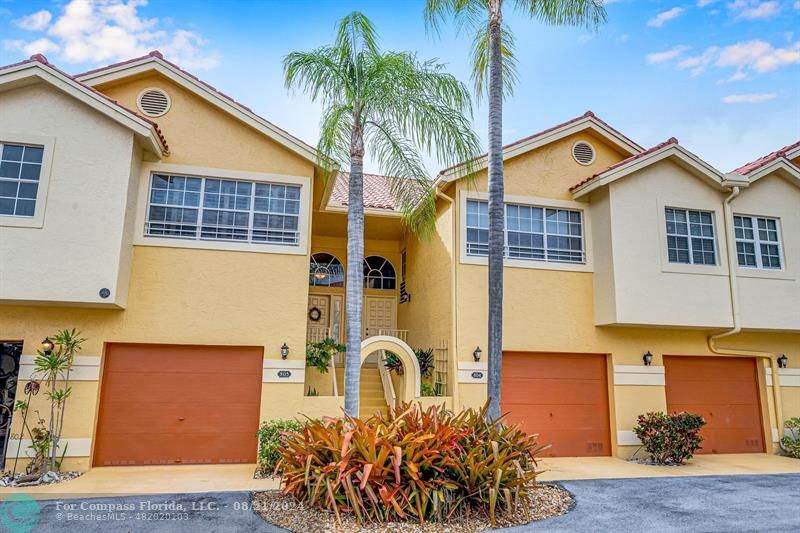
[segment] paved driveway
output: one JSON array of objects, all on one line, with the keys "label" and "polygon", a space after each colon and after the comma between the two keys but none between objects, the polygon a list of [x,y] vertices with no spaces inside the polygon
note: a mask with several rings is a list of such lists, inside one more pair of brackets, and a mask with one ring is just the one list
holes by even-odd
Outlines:
[{"label": "paved driveway", "polygon": [[[509,531],[630,532],[652,531],[657,532],[737,532],[800,531],[800,474],[763,475],[567,481],[562,485],[577,496],[577,507],[566,515]],[[189,495],[170,495],[39,501],[42,510],[35,531],[79,531],[83,533],[129,531],[179,532],[190,531],[200,532],[283,531],[265,523],[248,508],[249,492],[230,492]],[[105,510],[115,506],[132,507],[120,511]],[[161,510],[156,504],[166,504]]]}]

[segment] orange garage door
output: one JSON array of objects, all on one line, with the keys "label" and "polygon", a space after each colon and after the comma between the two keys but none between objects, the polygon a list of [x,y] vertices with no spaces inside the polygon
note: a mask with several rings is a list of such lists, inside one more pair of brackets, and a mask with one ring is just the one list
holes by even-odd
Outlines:
[{"label": "orange garage door", "polygon": [[112,344],[107,346],[103,370],[99,414],[93,462],[95,466],[206,463],[250,463],[256,461],[257,443],[255,434],[259,420],[263,349],[254,347],[194,346],[135,344]]},{"label": "orange garage door", "polygon": [[764,452],[763,430],[757,380],[757,367],[755,359],[747,358],[664,356],[667,406],[670,413],[684,411],[702,415],[708,424],[700,431],[704,439],[699,453],[729,453]]},{"label": "orange garage door", "polygon": [[503,353],[502,413],[509,412],[508,421],[521,424],[522,428],[529,433],[540,433],[540,443],[549,443],[553,446],[543,453],[549,456],[598,456],[611,455],[606,359],[604,355],[584,354],[563,354],[517,353]]}]

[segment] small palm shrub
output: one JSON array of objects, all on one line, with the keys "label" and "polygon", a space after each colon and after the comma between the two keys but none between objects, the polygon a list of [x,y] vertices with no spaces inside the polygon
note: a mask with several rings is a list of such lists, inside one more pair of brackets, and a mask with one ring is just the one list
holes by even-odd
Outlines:
[{"label": "small palm shrub", "polygon": [[683,464],[692,457],[695,451],[701,447],[702,438],[699,433],[701,429],[706,423],[702,416],[685,412],[669,414],[661,412],[650,412],[638,417],[637,426],[632,429],[641,441],[652,461],[657,464]]},{"label": "small palm shrub", "polygon": [[417,405],[405,404],[389,411],[388,415],[377,414],[367,419],[358,418],[310,420],[298,431],[284,434],[278,451],[283,472],[283,493],[317,508],[334,512],[338,518],[343,513],[352,514],[359,522],[404,520],[418,522],[446,520],[455,513],[488,515],[493,523],[499,513],[511,511],[535,484],[535,455],[545,447],[537,445],[536,436],[524,434],[519,426],[485,422],[485,408],[478,411],[470,409],[456,414],[435,406],[424,409]]},{"label": "small palm shrub", "polygon": [[780,441],[780,445],[782,449],[788,456],[800,459],[800,417],[795,417],[787,420],[784,425],[787,430],[789,430]]},{"label": "small palm shrub", "polygon": [[276,472],[276,467],[280,457],[278,450],[282,433],[292,431],[300,431],[302,428],[302,423],[295,420],[269,420],[262,423],[257,433],[259,445],[258,450],[258,467],[260,472],[265,475],[270,475]]}]

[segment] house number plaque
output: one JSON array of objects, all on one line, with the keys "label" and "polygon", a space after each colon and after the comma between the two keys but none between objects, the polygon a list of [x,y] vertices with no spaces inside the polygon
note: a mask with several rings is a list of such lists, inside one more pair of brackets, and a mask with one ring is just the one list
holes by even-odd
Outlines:
[{"label": "house number plaque", "polygon": [[289,378],[291,375],[291,371],[287,370],[279,370],[277,374],[279,378]]},{"label": "house number plaque", "polygon": [[472,372],[471,376],[475,379],[479,379],[483,378],[484,375],[483,372]]}]

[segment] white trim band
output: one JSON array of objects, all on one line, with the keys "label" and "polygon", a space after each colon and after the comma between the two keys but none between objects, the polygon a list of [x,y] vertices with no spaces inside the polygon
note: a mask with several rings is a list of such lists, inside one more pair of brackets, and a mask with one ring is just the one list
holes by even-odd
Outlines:
[{"label": "white trim band", "polygon": [[[80,355],[75,357],[73,367],[69,377],[71,381],[99,381],[101,356],[88,356]],[[33,374],[35,368],[34,361],[37,356],[33,355],[22,355],[20,361],[20,367],[18,377],[20,381],[34,379]]]},{"label": "white trim band", "polygon": [[484,362],[460,361],[458,363],[458,383],[470,383],[474,384],[487,383],[488,367],[488,363]]},{"label": "white trim band", "polygon": [[264,359],[262,366],[262,383],[305,383],[305,360],[300,360]]},{"label": "white trim band", "polygon": [[800,368],[784,368],[779,370],[780,385],[784,387],[800,387]]},{"label": "white trim band", "polygon": [[665,386],[665,370],[663,366],[625,365],[614,365],[614,385],[634,385],[657,386]]},{"label": "white trim band", "polygon": [[[59,457],[63,452],[65,457],[89,457],[91,454],[92,442],[92,438],[62,438],[59,443]],[[19,450],[19,457],[22,459],[33,457],[33,450],[29,447],[32,441],[28,439],[22,439]],[[13,459],[16,455],[20,440],[16,439],[9,439],[6,454],[6,459]]]},{"label": "white trim band", "polygon": [[627,431],[617,431],[617,444],[620,446],[640,446],[642,443],[633,431],[629,430]]}]

